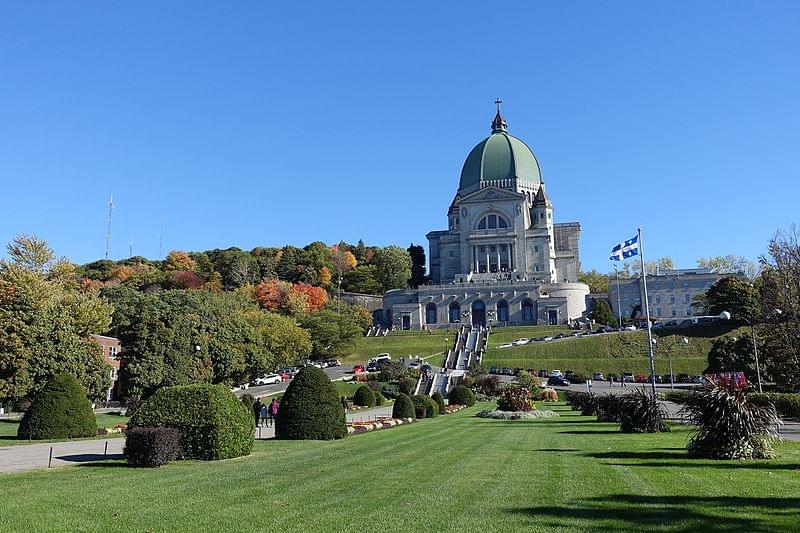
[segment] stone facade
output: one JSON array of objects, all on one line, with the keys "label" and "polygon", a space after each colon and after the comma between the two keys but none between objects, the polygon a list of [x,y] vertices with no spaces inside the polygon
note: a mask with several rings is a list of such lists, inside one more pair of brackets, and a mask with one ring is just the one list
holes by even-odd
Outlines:
[{"label": "stone facade", "polygon": [[447,212],[448,229],[428,233],[431,285],[414,290],[394,290],[383,295],[384,325],[404,329],[444,327],[467,322],[476,325],[501,324],[564,324],[581,317],[586,309],[585,298],[589,287],[578,281],[580,223],[558,223],[554,222],[553,205],[547,196],[537,160],[525,143],[507,134],[505,121],[499,110],[492,124],[492,135],[477,145],[470,153],[462,170],[460,186]]},{"label": "stone facade", "polygon": [[104,361],[110,368],[110,377],[111,383],[106,395],[106,400],[112,400],[116,398],[119,392],[118,383],[121,354],[123,350],[120,340],[114,337],[94,335],[91,337],[101,346],[103,353]]}]

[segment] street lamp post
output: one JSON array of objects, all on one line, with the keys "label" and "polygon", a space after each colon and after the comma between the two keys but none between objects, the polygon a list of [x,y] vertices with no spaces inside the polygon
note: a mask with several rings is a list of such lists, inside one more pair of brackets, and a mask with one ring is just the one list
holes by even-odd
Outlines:
[{"label": "street lamp post", "polygon": [[[754,324],[751,320],[741,316],[736,316],[735,318],[743,321],[749,325],[751,329],[753,344],[753,350],[755,362],[757,378],[757,384],[759,393],[762,393],[762,382],[760,372],[759,358],[757,348],[757,342]],[[731,312],[723,311],[719,317],[727,320],[731,320]]]},{"label": "street lamp post", "polygon": [[[672,361],[671,359],[673,350],[681,344],[688,345],[688,338],[684,336],[680,339],[669,346],[667,353],[668,359],[669,371],[670,389],[674,391],[674,377]],[[653,345],[657,344],[656,339],[653,339]]]}]

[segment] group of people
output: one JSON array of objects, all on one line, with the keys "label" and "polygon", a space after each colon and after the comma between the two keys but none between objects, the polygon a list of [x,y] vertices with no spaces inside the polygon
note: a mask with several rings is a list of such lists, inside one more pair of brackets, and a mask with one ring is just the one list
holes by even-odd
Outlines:
[{"label": "group of people", "polygon": [[253,410],[256,426],[263,425],[267,427],[271,427],[274,425],[279,409],[279,403],[274,397],[269,404],[263,404],[259,398],[253,403]]}]

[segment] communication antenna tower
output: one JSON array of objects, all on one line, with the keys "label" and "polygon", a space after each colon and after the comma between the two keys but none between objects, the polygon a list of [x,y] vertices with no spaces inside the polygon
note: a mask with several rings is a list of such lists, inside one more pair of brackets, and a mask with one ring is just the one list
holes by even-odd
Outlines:
[{"label": "communication antenna tower", "polygon": [[106,237],[105,256],[106,261],[108,258],[112,235],[112,215],[114,206],[113,199],[113,193],[112,193],[109,200],[108,207],[107,232]]}]

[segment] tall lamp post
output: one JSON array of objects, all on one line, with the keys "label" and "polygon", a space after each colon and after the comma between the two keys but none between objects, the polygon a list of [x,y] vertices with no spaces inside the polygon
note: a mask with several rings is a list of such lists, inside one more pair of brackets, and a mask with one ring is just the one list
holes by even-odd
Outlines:
[{"label": "tall lamp post", "polygon": [[[682,345],[687,346],[689,341],[687,337],[683,336],[681,339],[674,342],[670,345],[667,352],[669,367],[669,371],[670,389],[674,391],[674,376],[672,362],[671,358],[673,350],[678,346]],[[656,339],[653,339],[653,346],[657,343]]]},{"label": "tall lamp post", "polygon": [[[754,324],[751,320],[741,316],[736,316],[735,318],[748,324],[751,329],[753,344],[753,351],[755,362],[757,378],[757,384],[759,393],[762,393],[762,381],[760,373],[760,367],[757,346],[757,342]],[[720,316],[720,317],[726,320],[731,320],[731,312],[723,311]],[[727,315],[723,318],[722,315]]]}]

